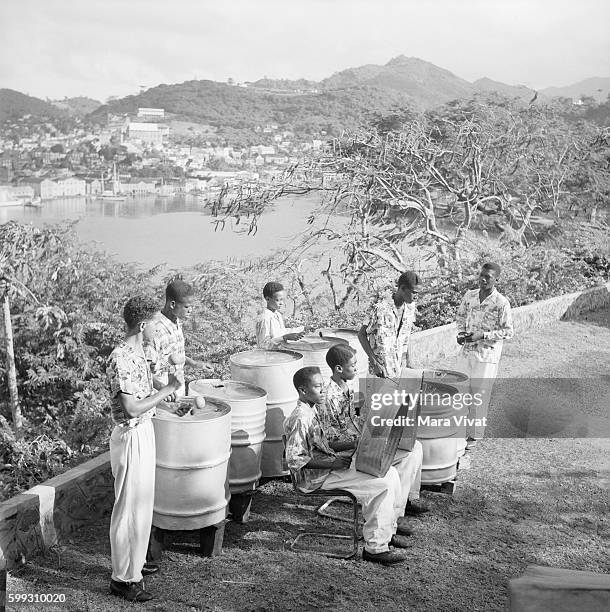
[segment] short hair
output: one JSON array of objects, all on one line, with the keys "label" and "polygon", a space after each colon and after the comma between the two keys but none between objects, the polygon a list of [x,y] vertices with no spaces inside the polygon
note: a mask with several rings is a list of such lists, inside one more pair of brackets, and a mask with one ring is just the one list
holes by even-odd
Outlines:
[{"label": "short hair", "polygon": [[299,389],[311,381],[316,374],[321,374],[320,368],[317,366],[310,366],[299,369],[294,375],[293,378],[293,383],[294,387],[298,390]]},{"label": "short hair", "polygon": [[133,329],[142,322],[152,319],[158,310],[158,304],[151,298],[143,296],[136,296],[129,299],[125,305],[123,311],[123,317],[129,329]]},{"label": "short hair", "polygon": [[280,282],[271,281],[266,283],[263,289],[263,297],[268,298],[272,298],[274,295],[276,293],[284,290],[284,286]]},{"label": "short hair", "polygon": [[348,344],[336,344],[329,349],[326,354],[326,362],[333,371],[336,366],[345,366],[357,354],[355,349],[354,349]]},{"label": "short hair", "polygon": [[398,279],[397,284],[399,288],[402,286],[407,286],[411,290],[416,291],[420,282],[419,277],[416,272],[412,271],[406,271],[401,274]]},{"label": "short hair", "polygon": [[499,276],[501,272],[501,267],[499,264],[492,262],[487,262],[482,265],[482,269],[491,270],[495,272],[497,277],[498,276]]},{"label": "short hair", "polygon": [[174,280],[169,283],[166,288],[165,295],[166,293],[166,300],[180,302],[186,298],[192,296],[194,292],[192,286],[182,280]]}]

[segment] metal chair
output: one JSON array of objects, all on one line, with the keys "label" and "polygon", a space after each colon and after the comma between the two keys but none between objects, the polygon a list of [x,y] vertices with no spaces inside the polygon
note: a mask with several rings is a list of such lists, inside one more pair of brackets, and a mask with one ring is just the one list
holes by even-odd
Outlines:
[{"label": "metal chair", "polygon": [[[292,542],[290,546],[291,550],[305,552],[317,552],[328,557],[347,559],[354,557],[358,551],[358,542],[359,538],[358,529],[358,502],[355,496],[351,492],[341,489],[330,489],[326,490],[318,489],[312,492],[303,492],[298,487],[295,474],[290,469],[290,477],[294,490],[298,495],[308,497],[316,496],[330,498],[315,509],[316,513],[320,516],[328,517],[333,519],[347,522],[351,524],[350,535],[346,535],[322,533],[308,532],[297,535]],[[299,547],[299,541],[308,537],[325,537],[329,539],[340,540],[352,540],[352,545],[349,551],[345,553],[340,553],[320,551],[313,551],[303,547]],[[327,512],[328,507],[335,502],[340,502],[352,505],[352,518],[345,518],[333,515]],[[284,456],[286,447],[286,435],[282,437],[284,445]]]}]

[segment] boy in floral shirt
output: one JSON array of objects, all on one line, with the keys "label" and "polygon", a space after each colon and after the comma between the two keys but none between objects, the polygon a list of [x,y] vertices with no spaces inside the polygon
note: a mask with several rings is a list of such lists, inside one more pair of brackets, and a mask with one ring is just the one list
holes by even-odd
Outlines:
[{"label": "boy in floral shirt", "polygon": [[[513,337],[513,328],[511,307],[507,298],[498,292],[495,286],[502,269],[495,263],[485,263],[480,270],[478,281],[478,288],[467,291],[462,300],[457,312],[456,322],[458,330],[458,343],[462,345],[456,368],[470,376],[470,394],[481,394],[482,402],[479,406],[471,405],[469,417],[482,421],[486,419],[492,388],[497,374],[504,341]],[[467,449],[473,448],[477,440],[484,437],[485,426],[477,424],[469,432]]]},{"label": "boy in floral shirt", "polygon": [[414,271],[407,271],[400,275],[397,284],[397,289],[393,292],[388,288],[381,291],[372,307],[372,311],[368,323],[362,326],[358,335],[360,343],[369,357],[369,369],[371,374],[381,377],[399,379],[402,368],[402,357],[409,339],[415,319],[416,313],[414,298],[419,289],[419,277]]},{"label": "boy in floral shirt", "polygon": [[126,303],[123,314],[127,330],[125,338],[112,352],[108,360],[107,371],[111,394],[111,415],[115,426],[110,437],[110,451],[111,467],[114,478],[115,500],[111,516],[110,533],[112,572],[110,587],[111,592],[128,600],[140,602],[152,599],[153,595],[143,589],[142,576],[155,573],[159,570],[158,566],[145,563],[152,521],[154,494],[155,466],[155,439],[151,419],[159,402],[174,393],[184,381],[171,373],[167,384],[154,394],[151,373],[143,349],[143,333],[156,314],[156,302],[144,297],[133,297]]},{"label": "boy in floral shirt", "polygon": [[[363,560],[388,565],[405,561],[406,557],[397,550],[390,549],[390,545],[399,548],[405,548],[410,546],[404,535],[410,534],[411,530],[402,516],[405,502],[402,495],[400,477],[392,465],[384,477],[377,477],[356,471],[350,455],[334,449],[339,447],[329,441],[319,416],[318,407],[322,401],[323,379],[318,367],[305,367],[296,372],[292,381],[299,394],[299,400],[295,409],[284,423],[286,443],[286,460],[300,490],[310,492],[320,489],[342,489],[352,492],[361,505],[364,519],[363,534],[365,542]],[[350,448],[355,448],[353,441]]]}]

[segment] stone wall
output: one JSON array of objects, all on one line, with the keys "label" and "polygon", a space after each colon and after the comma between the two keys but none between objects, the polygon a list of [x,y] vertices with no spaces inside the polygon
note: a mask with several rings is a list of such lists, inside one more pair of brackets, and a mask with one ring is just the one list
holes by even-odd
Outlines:
[{"label": "stone wall", "polygon": [[[111,511],[113,500],[113,485],[109,462],[109,453],[105,453],[28,491],[0,504],[0,569],[4,562],[9,568],[22,563],[25,559],[58,543],[81,525],[94,522]],[[554,321],[606,306],[610,303],[610,283],[601,287],[558,297],[513,309],[513,315],[516,333]],[[456,333],[455,325],[451,324],[412,334],[409,355],[413,367],[422,367],[429,363],[457,352]]]},{"label": "stone wall", "polygon": [[68,534],[81,526],[95,521],[112,510],[113,496],[113,482],[109,461],[109,453],[107,452],[39,485],[0,504],[0,568],[4,561],[9,568],[24,562],[29,556],[61,542]]}]

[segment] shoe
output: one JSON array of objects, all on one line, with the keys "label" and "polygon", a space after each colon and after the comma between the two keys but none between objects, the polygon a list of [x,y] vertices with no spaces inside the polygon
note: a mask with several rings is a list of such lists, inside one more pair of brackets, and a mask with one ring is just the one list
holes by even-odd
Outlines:
[{"label": "shoe", "polygon": [[397,551],[389,551],[378,553],[370,553],[365,549],[362,554],[362,560],[381,564],[385,566],[397,564],[406,561],[406,557],[401,553]]},{"label": "shoe", "polygon": [[128,601],[141,602],[145,602],[155,598],[152,594],[144,590],[142,582],[123,582],[111,580],[110,585],[110,590],[112,594],[122,597]]},{"label": "shoe", "polygon": [[415,531],[413,527],[408,520],[403,517],[399,517],[397,521],[397,527],[396,532],[397,534],[407,536],[412,535]]},{"label": "shoe", "polygon": [[145,562],[143,567],[142,570],[142,575],[145,576],[151,575],[159,572],[160,568],[158,564],[150,562]]},{"label": "shoe", "polygon": [[471,450],[475,448],[478,441],[473,438],[469,437],[467,439],[467,443],[465,449],[466,450]]},{"label": "shoe", "polygon": [[405,515],[418,515],[426,513],[430,511],[429,506],[424,502],[418,499],[416,500],[409,500],[405,508]]},{"label": "shoe", "polygon": [[390,545],[394,547],[403,549],[410,548],[414,545],[412,543],[407,536],[400,535],[395,533],[391,538]]}]

